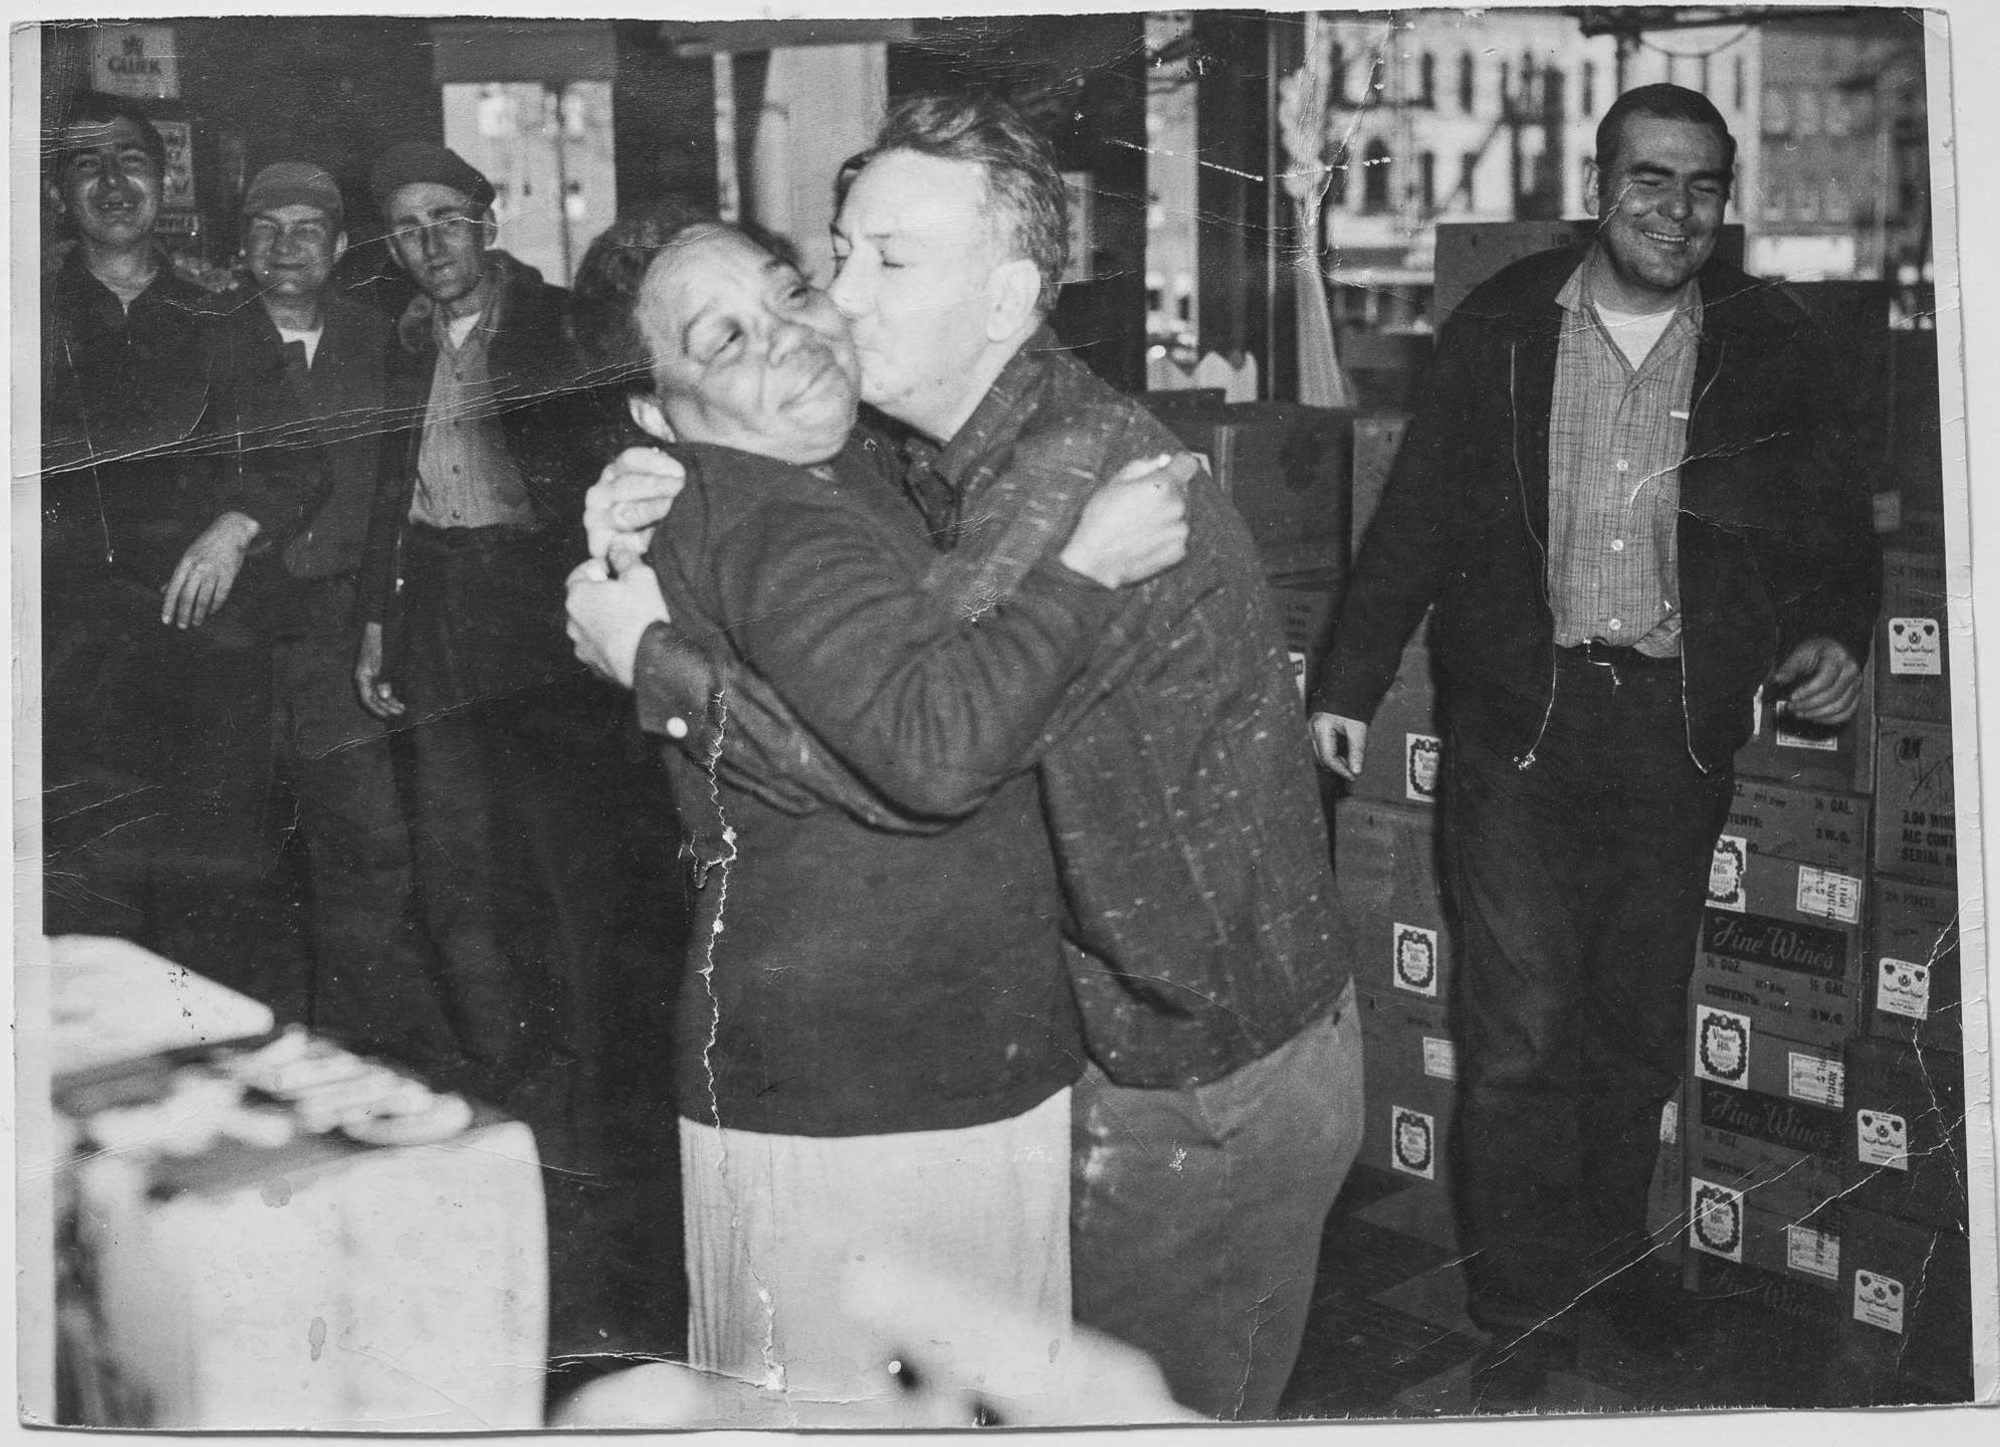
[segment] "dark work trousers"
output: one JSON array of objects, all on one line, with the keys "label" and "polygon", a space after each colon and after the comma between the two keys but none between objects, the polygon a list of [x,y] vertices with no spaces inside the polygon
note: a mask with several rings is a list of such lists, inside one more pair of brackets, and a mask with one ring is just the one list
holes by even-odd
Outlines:
[{"label": "dark work trousers", "polygon": [[1552,709],[1528,767],[1457,729],[1448,743],[1444,828],[1450,889],[1462,929],[1463,962],[1454,1003],[1462,1052],[1456,1144],[1471,1315],[1504,1348],[1545,1366],[1565,1366],[1575,1350],[1577,1303],[1592,1286],[1633,1286],[1644,1273],[1624,1270],[1644,1255],[1646,1195],[1657,1152],[1660,1115],[1683,1071],[1686,1003],[1713,847],[1732,797],[1730,773],[1702,774],[1686,747],[1679,660],[1643,661],[1629,650],[1611,666],[1559,649]]},{"label": "dark work trousers", "polygon": [[180,964],[287,1011],[296,1007],[299,982],[267,951],[280,915],[266,807],[270,782],[270,641],[226,608],[200,627],[184,630],[159,623],[160,590],[132,580],[108,578],[45,592],[43,625],[44,927],[50,933],[99,933],[131,938]]},{"label": "dark work trousers", "polygon": [[351,575],[315,579],[303,585],[303,632],[278,644],[274,661],[274,722],[278,755],[290,783],[309,866],[313,966],[310,1017],[313,1027],[361,1050],[381,1050],[421,1067],[449,1058],[450,1038],[413,925],[411,830],[396,778],[388,726],[362,708],[352,677],[360,631],[354,620],[355,582]]},{"label": "dark work trousers", "polygon": [[618,696],[581,671],[563,630],[563,569],[538,536],[508,529],[438,530],[412,525],[406,547],[402,650],[391,677],[410,713],[415,872],[442,998],[466,1059],[498,1084],[488,1087],[503,1098],[524,1077],[569,1080],[596,1055],[597,987],[618,885],[613,760]]}]

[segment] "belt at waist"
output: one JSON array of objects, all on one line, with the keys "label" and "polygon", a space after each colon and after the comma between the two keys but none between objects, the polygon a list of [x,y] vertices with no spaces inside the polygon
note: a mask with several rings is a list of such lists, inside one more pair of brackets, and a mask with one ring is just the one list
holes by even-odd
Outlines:
[{"label": "belt at waist", "polygon": [[1680,655],[1657,656],[1646,654],[1629,645],[1613,645],[1600,640],[1591,640],[1579,645],[1557,648],[1558,658],[1574,663],[1635,670],[1668,669],[1679,671]]},{"label": "belt at waist", "polygon": [[537,526],[517,524],[498,524],[475,527],[440,528],[412,520],[407,526],[407,541],[411,546],[436,551],[460,551],[505,545],[536,539],[543,535],[543,530]]}]

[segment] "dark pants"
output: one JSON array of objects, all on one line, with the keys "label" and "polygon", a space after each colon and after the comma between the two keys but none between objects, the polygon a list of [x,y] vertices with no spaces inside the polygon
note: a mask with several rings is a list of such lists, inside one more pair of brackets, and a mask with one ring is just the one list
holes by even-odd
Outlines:
[{"label": "dark pants", "polygon": [[1471,1315],[1503,1345],[1516,1342],[1525,1356],[1559,1366],[1574,1352],[1578,1298],[1645,1254],[1645,1206],[1662,1108],[1681,1076],[1690,978],[1714,842],[1726,818],[1732,783],[1729,772],[1703,775],[1688,756],[1678,661],[1606,666],[1562,650],[1547,728],[1526,769],[1464,731],[1453,731],[1447,753],[1446,860],[1464,948],[1455,1007],[1463,1056],[1456,1139]]},{"label": "dark pants", "polygon": [[280,902],[271,877],[274,855],[266,810],[270,781],[270,641],[227,608],[200,628],[183,630],[159,623],[160,591],[136,582],[107,577],[94,583],[45,592],[43,637],[44,927],[50,933],[118,934],[281,1008],[295,1007],[298,983],[267,947],[279,930]]},{"label": "dark pants", "polygon": [[562,573],[538,537],[501,530],[438,530],[412,527],[406,560],[403,640],[392,678],[408,708],[413,760],[414,860],[424,920],[436,952],[439,992],[466,1058],[502,1081],[530,1072],[564,1071],[596,1054],[596,989],[618,888],[615,741],[620,699],[576,665],[564,632]]},{"label": "dark pants", "polygon": [[1336,1008],[1266,1055],[1215,1081],[1186,1089],[1120,1087],[1090,1064],[1073,1095],[1071,1267],[1075,1321],[1142,1349],[1155,1360],[1176,1400],[1197,1411],[1228,1420],[1272,1419],[1295,1365],[1315,1287],[1325,1221],[1361,1145],[1363,1093],[1362,1043],[1351,984]]},{"label": "dark pants", "polygon": [[354,621],[355,584],[351,576],[315,580],[304,587],[304,632],[278,644],[274,671],[275,729],[279,759],[289,778],[308,857],[313,955],[311,1021],[315,1028],[361,1049],[385,1049],[418,1064],[430,1063],[448,1037],[412,918],[413,863],[409,821],[398,788],[389,728],[361,707],[352,678],[360,630]]}]

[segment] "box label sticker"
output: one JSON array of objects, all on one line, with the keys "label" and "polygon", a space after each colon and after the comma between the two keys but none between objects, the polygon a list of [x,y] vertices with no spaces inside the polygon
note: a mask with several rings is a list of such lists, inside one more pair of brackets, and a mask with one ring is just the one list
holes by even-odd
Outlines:
[{"label": "box label sticker", "polygon": [[1857,1112],[1857,1157],[1862,1164],[1908,1172],[1908,1123],[1901,1116],[1885,1111],[1862,1109]]},{"label": "box label sticker", "polygon": [[1774,732],[1774,743],[1780,747],[1835,752],[1840,748],[1837,734],[1829,732],[1798,733],[1788,730],[1782,721],[1787,715],[1779,714],[1780,721]]},{"label": "box label sticker", "polygon": [[1436,1135],[1435,1120],[1432,1115],[1402,1106],[1392,1105],[1390,1128],[1391,1162],[1395,1169],[1428,1180],[1435,1180],[1436,1156]]},{"label": "box label sticker", "polygon": [[1457,1079],[1455,1044],[1450,1040],[1427,1036],[1422,1039],[1423,1068],[1425,1076],[1453,1082]]},{"label": "box label sticker", "polygon": [[1798,872],[1795,905],[1800,913],[1830,919],[1850,925],[1858,923],[1863,885],[1859,878],[1802,864]]},{"label": "box label sticker", "polygon": [[1787,1227],[1787,1265],[1791,1270],[1837,1281],[1839,1276],[1839,1241],[1837,1236],[1793,1223]]},{"label": "box label sticker", "polygon": [[1942,677],[1942,638],[1939,620],[1925,617],[1893,617],[1888,620],[1888,657],[1890,675]]},{"label": "box label sticker", "polygon": [[1902,1283],[1896,1279],[1858,1268],[1855,1277],[1853,1316],[1855,1320],[1898,1334],[1903,1332],[1905,1290]]},{"label": "box label sticker", "polygon": [[1882,956],[1879,966],[1875,1006],[1878,1011],[1920,1021],[1929,1018],[1929,997],[1930,969],[1925,965]]},{"label": "box label sticker", "polygon": [[1741,1192],[1698,1178],[1691,1177],[1689,1203],[1690,1227],[1690,1244],[1701,1251],[1740,1263],[1742,1259],[1743,1235],[1743,1197]]},{"label": "box label sticker", "polygon": [[1411,800],[1430,803],[1436,801],[1443,744],[1438,737],[1416,734],[1405,734],[1405,769],[1406,796]]},{"label": "box label sticker", "polygon": [[1724,835],[1718,838],[1712,858],[1708,894],[1709,906],[1741,913],[1746,909],[1745,881],[1748,855],[1746,840],[1742,837]]},{"label": "box label sticker", "polygon": [[1679,1099],[1670,1099],[1663,1105],[1659,1133],[1659,1141],[1666,1146],[1678,1143],[1678,1127]]},{"label": "box label sticker", "polygon": [[1396,988],[1435,999],[1439,992],[1438,943],[1436,931],[1418,926],[1392,922],[1392,981]]},{"label": "box label sticker", "polygon": [[1844,1066],[1840,1060],[1793,1050],[1788,1057],[1788,1092],[1793,1098],[1836,1109],[1843,1106]]},{"label": "box label sticker", "polygon": [[1729,1085],[1742,1086],[1748,1078],[1750,1045],[1750,1022],[1749,1017],[1702,1004],[1696,1010],[1696,1073],[1701,1078]]}]

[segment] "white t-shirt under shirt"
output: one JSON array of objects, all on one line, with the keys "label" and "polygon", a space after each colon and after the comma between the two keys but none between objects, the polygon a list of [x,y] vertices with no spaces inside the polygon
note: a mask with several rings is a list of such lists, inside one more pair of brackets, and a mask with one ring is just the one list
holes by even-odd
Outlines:
[{"label": "white t-shirt under shirt", "polygon": [[1608,333],[1635,369],[1642,364],[1674,318],[1677,308],[1671,306],[1659,312],[1635,313],[1619,311],[1598,302],[1595,308]]},{"label": "white t-shirt under shirt", "polygon": [[308,366],[313,362],[324,328],[323,324],[309,331],[294,330],[279,326],[278,331],[283,342],[301,342],[305,349]]}]

